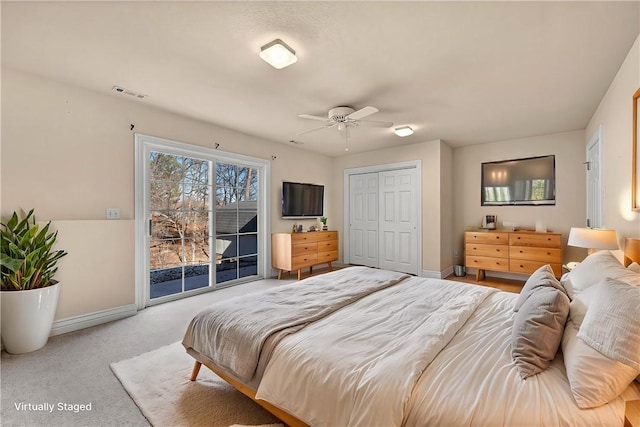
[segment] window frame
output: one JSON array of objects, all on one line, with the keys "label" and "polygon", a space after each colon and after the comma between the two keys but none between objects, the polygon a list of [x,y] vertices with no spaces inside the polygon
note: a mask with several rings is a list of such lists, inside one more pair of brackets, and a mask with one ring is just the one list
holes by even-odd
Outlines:
[{"label": "window frame", "polygon": [[[192,295],[200,292],[190,291],[187,295],[183,292],[173,298],[165,297],[150,301],[149,288],[149,220],[148,215],[149,169],[147,160],[151,151],[183,156],[198,158],[212,162],[214,174],[216,163],[230,163],[255,168],[258,172],[258,258],[257,276],[246,279],[241,278],[228,282],[224,282],[219,286],[209,286],[198,290],[203,293],[257,279],[268,277],[271,270],[270,213],[271,186],[270,169],[270,161],[246,155],[226,152],[210,147],[199,146],[143,134],[135,133],[135,140],[135,304],[140,309],[159,303]],[[210,232],[215,239],[215,229],[211,228]],[[211,196],[215,200],[215,193]],[[213,183],[215,189],[215,178]]]}]

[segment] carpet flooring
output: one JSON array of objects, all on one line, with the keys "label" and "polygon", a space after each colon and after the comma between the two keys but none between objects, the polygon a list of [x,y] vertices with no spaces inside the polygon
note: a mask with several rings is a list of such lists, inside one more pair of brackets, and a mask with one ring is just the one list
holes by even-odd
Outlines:
[{"label": "carpet flooring", "polygon": [[[12,355],[3,351],[0,363],[0,424],[4,427],[60,427],[89,426],[93,427],[136,426],[144,427],[150,424],[109,367],[112,363],[131,358],[181,340],[188,324],[195,314],[212,303],[248,293],[277,287],[294,281],[265,279],[147,308],[138,312],[135,316],[66,334],[51,337],[45,347],[37,351],[21,355]],[[47,410],[43,404],[54,405],[54,410]],[[84,411],[78,406],[85,404]]]},{"label": "carpet flooring", "polygon": [[204,366],[200,371],[196,382],[188,380],[195,360],[186,353],[183,346],[178,342],[138,356],[111,364],[111,368],[129,394],[152,426],[219,426],[226,427],[233,424],[254,425],[262,425],[266,424],[282,426],[276,418],[250,399],[239,392]]}]

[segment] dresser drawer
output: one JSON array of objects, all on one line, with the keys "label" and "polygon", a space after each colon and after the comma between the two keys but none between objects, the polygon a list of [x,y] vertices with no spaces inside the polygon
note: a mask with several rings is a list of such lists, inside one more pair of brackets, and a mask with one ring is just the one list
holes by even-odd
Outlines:
[{"label": "dresser drawer", "polygon": [[317,242],[317,248],[318,252],[333,251],[337,251],[338,249],[338,244],[337,240],[322,240]]},{"label": "dresser drawer", "polygon": [[292,233],[291,236],[291,241],[293,245],[301,243],[310,242],[316,242],[318,239],[317,233],[313,232],[305,232],[303,233]]},{"label": "dresser drawer", "polygon": [[335,261],[338,259],[338,252],[336,249],[335,251],[321,252],[318,253],[317,262],[320,263],[325,263]]},{"label": "dresser drawer", "polygon": [[312,254],[316,254],[318,249],[317,247],[318,243],[316,242],[305,242],[301,243],[296,243],[291,246],[291,256],[294,257],[302,255]]},{"label": "dresser drawer", "polygon": [[479,256],[466,256],[465,261],[467,268],[474,268],[482,270],[501,271],[509,271],[509,260],[505,258],[499,258]]},{"label": "dresser drawer", "polygon": [[320,232],[316,232],[317,240],[319,241],[336,240],[337,242],[337,231],[322,231]]},{"label": "dresser drawer", "polygon": [[291,261],[291,270],[297,270],[303,267],[310,266],[314,265],[318,263],[318,257],[317,253],[312,253],[314,254],[309,254],[297,256],[292,256]]},{"label": "dresser drawer", "polygon": [[557,248],[547,248],[519,246],[511,246],[509,253],[510,259],[538,261],[546,263],[555,263],[562,264],[562,256],[561,249]]},{"label": "dresser drawer", "polygon": [[527,260],[517,260],[511,259],[509,264],[509,270],[514,273],[531,274],[537,270],[537,269],[546,264],[550,265],[556,277],[560,277],[562,274],[562,267],[560,263],[549,263],[537,261]]},{"label": "dresser drawer", "polygon": [[465,232],[465,241],[467,244],[472,243],[495,244],[507,245],[509,240],[509,234],[505,232]]},{"label": "dresser drawer", "polygon": [[540,247],[561,248],[561,234],[539,233],[521,233],[515,232],[509,234],[509,246],[531,246]]},{"label": "dresser drawer", "polygon": [[509,254],[509,247],[506,245],[495,245],[476,243],[468,243],[466,246],[466,256],[480,256],[502,258],[507,258]]}]

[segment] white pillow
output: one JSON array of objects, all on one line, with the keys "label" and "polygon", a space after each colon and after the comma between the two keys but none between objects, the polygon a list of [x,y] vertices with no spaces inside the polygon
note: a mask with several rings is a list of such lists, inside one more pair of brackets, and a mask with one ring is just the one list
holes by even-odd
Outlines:
[{"label": "white pillow", "polygon": [[636,263],[638,262],[633,262],[626,268],[636,273],[640,274],[640,264]]},{"label": "white pillow", "polygon": [[579,408],[585,409],[598,407],[613,400],[625,390],[637,374],[635,369],[619,361],[608,358],[589,346],[584,341],[577,337],[578,331],[573,322],[567,322],[562,341],[562,347],[565,367],[572,394]]},{"label": "white pillow", "polygon": [[588,309],[577,336],[590,346],[609,358],[623,363],[636,369],[636,375],[640,373],[640,288],[611,278],[608,278],[588,289],[593,289],[594,298]]},{"label": "white pillow", "polygon": [[617,279],[635,285],[640,285],[640,276],[632,271],[626,268],[612,255],[610,251],[605,250],[596,252],[588,257],[574,268],[571,272],[563,276],[560,282],[565,289],[571,301],[580,293],[607,277]]}]

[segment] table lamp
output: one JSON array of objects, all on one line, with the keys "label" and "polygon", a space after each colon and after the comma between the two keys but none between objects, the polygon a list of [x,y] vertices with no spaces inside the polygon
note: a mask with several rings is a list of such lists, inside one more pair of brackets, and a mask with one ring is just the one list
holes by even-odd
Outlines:
[{"label": "table lamp", "polygon": [[568,246],[580,247],[588,249],[588,255],[590,255],[597,250],[612,249],[619,249],[616,231],[611,229],[585,228],[571,227],[568,240]]}]

